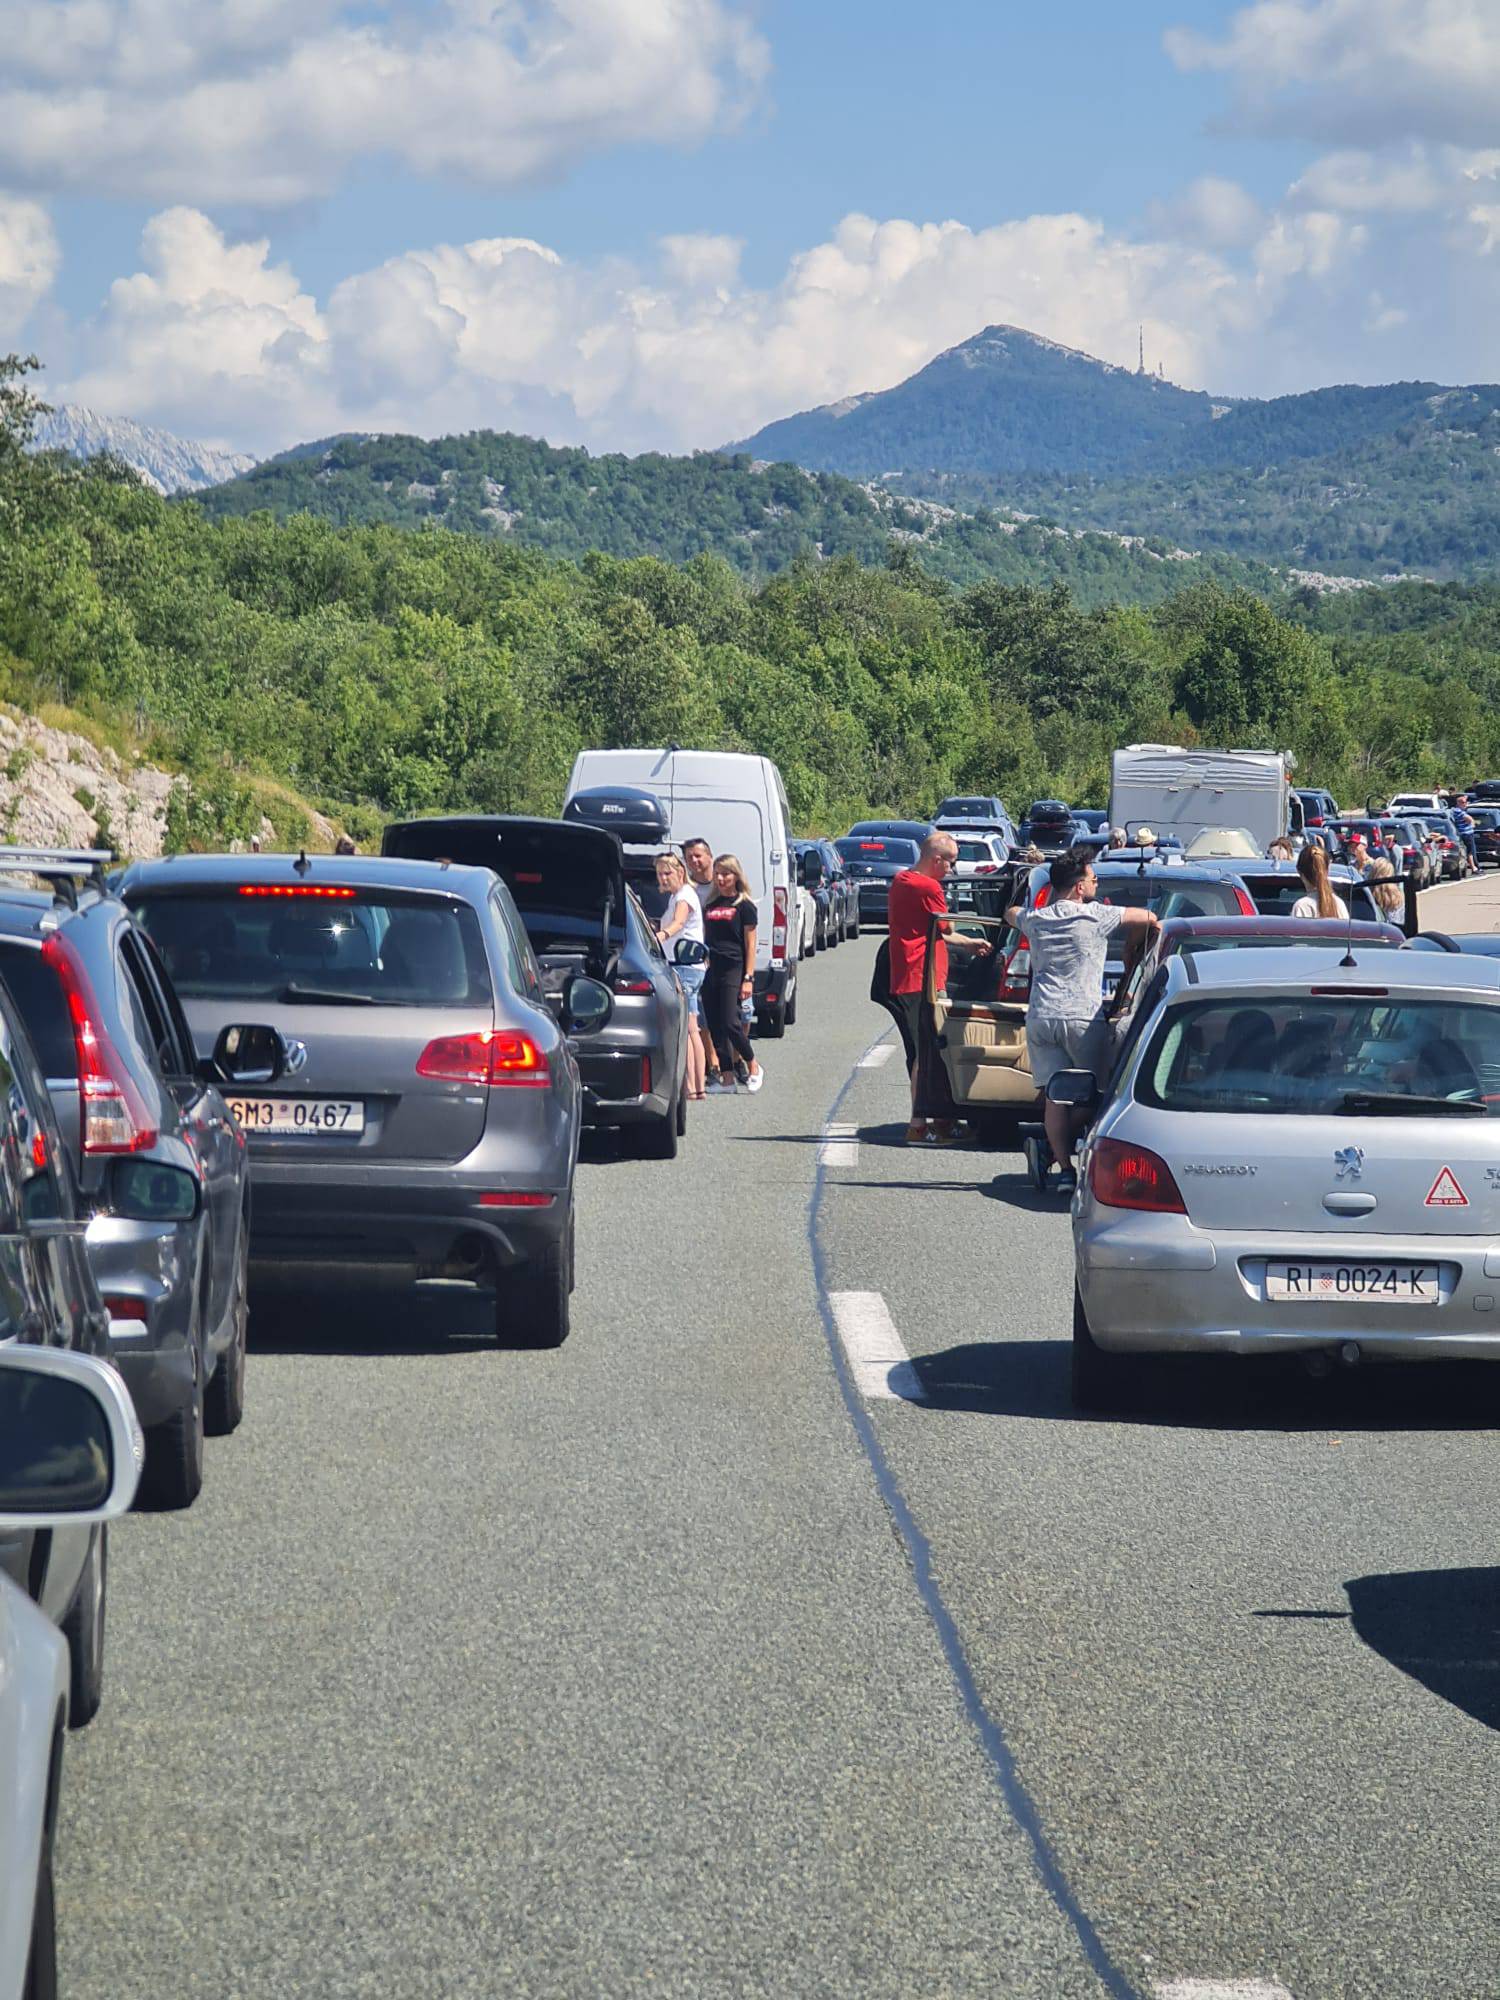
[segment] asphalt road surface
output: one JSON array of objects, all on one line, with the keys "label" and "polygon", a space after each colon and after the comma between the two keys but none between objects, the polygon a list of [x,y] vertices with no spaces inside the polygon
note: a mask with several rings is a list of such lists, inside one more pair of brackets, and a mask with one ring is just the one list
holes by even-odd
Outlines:
[{"label": "asphalt road surface", "polygon": [[1129,1421],[1078,1420],[1065,1391],[1072,1277],[1066,1213],[1029,1192],[1015,1153],[906,1150],[903,1067],[869,1048],[889,1025],[866,999],[872,940],[807,967],[799,1027],[763,1053],[764,1092],[700,1105],[677,1163],[632,1163],[599,1146],[581,1173],[575,1332],[557,1354],[499,1351],[461,1297],[257,1291],[245,1425],[210,1448],[205,1493],[189,1515],[136,1515],[114,1530],[106,1707],[68,1749],[59,1863],[64,1993],[72,2000],[402,2000],[414,1996],[1171,1996],[1171,2000],[1493,1995],[1500,1990],[1500,1900],[1495,1890],[1500,1659],[1496,1391],[1484,1371],[1365,1371],[1317,1385],[1297,1373],[1179,1372]]}]

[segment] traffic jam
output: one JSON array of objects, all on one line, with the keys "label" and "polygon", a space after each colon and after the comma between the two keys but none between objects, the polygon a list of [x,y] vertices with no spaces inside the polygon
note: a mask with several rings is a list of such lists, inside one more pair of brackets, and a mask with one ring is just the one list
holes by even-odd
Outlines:
[{"label": "traffic jam", "polygon": [[782,776],[766,757],[675,749],[583,752],[556,819],[454,814],[392,822],[377,854],[190,854],[133,862],[95,851],[0,848],[0,1189],[7,1204],[0,1354],[0,1735],[12,1748],[3,1840],[11,1896],[0,1941],[0,1994],[56,1994],[53,1857],[66,1731],[91,1723],[104,1701],[109,1525],[135,1507],[190,1509],[213,1470],[210,1445],[246,1422],[251,1270],[471,1287],[501,1348],[557,1349],[568,1337],[576,1271],[591,1249],[576,1223],[580,1147],[668,1163],[690,1144],[700,1100],[777,1089],[776,1059],[816,957],[873,932],[871,1000],[889,1015],[912,1082],[908,1146],[984,1149],[1072,1222],[1071,1396],[1078,1409],[1108,1414],[1150,1407],[1175,1356],[1288,1357],[1314,1378],[1367,1363],[1500,1358],[1500,1148],[1491,1119],[1500,1100],[1500,932],[1434,927],[1418,894],[1500,863],[1500,781],[1339,808],[1273,753],[1130,745],[1115,752],[1107,808],[1039,799],[1016,821],[997,795],[944,799],[929,820],[869,818],[838,837],[794,838]]}]

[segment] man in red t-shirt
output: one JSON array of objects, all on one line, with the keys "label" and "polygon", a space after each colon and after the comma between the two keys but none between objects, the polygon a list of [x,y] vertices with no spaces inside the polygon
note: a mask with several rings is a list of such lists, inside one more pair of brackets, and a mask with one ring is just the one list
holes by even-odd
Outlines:
[{"label": "man in red t-shirt", "polygon": [[[912,1048],[916,1048],[930,918],[948,909],[943,884],[957,860],[957,843],[952,835],[935,830],[924,839],[917,864],[893,877],[888,908],[889,934],[890,991],[906,1018]],[[951,925],[945,919],[934,940],[934,997],[945,995],[949,948],[986,956],[992,947],[981,939],[951,935]],[[908,1145],[951,1144],[955,1136],[952,1120],[927,1120],[916,1113],[917,1068],[912,1064],[912,1115],[906,1135]]]}]

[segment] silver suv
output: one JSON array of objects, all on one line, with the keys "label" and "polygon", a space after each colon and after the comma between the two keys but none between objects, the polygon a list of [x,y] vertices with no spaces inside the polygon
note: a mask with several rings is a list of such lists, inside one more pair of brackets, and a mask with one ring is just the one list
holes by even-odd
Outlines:
[{"label": "silver suv", "polygon": [[574,1178],[582,1116],[581,1082],[567,1034],[607,1022],[614,1002],[607,988],[583,975],[568,980],[554,1016],[525,930],[505,885],[488,869],[414,860],[305,856],[189,856],[132,865],[119,889],[162,954],[203,1054],[236,1022],[256,1026],[219,1059],[238,1080],[226,1094],[248,1144],[256,1188],[250,1254],[264,1262],[469,1281],[495,1289],[498,1336],[515,1345],[556,1346],[567,1336],[574,1265]]}]

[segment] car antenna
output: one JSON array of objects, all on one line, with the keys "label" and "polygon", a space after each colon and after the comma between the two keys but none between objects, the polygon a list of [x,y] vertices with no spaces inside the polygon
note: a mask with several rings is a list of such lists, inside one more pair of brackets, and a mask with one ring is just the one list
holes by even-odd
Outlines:
[{"label": "car antenna", "polygon": [[311,865],[304,846],[297,860],[292,864],[294,871],[303,877],[309,872]]},{"label": "car antenna", "polygon": [[1354,954],[1354,899],[1352,891],[1355,885],[1350,883],[1351,894],[1347,902],[1347,924],[1346,951],[1344,956],[1339,962],[1340,968],[1357,968],[1357,961]]}]

